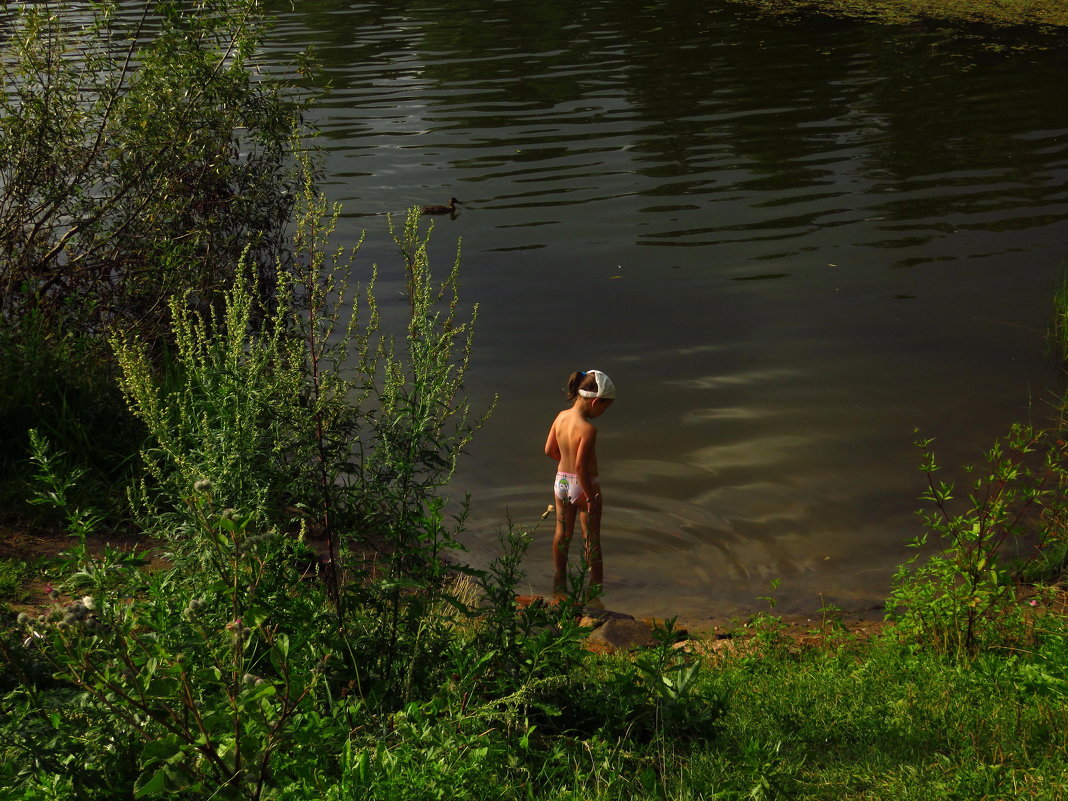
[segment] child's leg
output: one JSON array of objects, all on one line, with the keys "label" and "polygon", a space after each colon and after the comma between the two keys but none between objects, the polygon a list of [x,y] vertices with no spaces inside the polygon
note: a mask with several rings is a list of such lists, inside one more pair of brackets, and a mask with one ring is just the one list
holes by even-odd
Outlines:
[{"label": "child's leg", "polygon": [[568,553],[570,542],[574,532],[577,507],[566,498],[556,497],[556,525],[553,543],[553,560],[554,570],[553,591],[556,595],[566,593]]},{"label": "child's leg", "polygon": [[587,509],[582,512],[580,520],[585,544],[585,555],[590,574],[590,585],[591,593],[600,593],[603,583],[603,560],[600,541],[601,505],[599,497],[596,501],[592,501],[587,504]]}]

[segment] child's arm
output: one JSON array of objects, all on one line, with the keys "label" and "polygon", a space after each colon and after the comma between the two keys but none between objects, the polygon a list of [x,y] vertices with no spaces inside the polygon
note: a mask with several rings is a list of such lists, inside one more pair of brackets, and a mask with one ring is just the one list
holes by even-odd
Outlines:
[{"label": "child's arm", "polygon": [[599,498],[599,492],[593,483],[589,468],[590,464],[595,462],[596,429],[589,425],[589,430],[580,436],[576,455],[576,467],[575,471],[578,477],[579,483],[588,501],[592,502]]},{"label": "child's arm", "polygon": [[550,429],[544,450],[546,455],[558,462],[561,460],[561,453],[556,435],[555,422]]}]

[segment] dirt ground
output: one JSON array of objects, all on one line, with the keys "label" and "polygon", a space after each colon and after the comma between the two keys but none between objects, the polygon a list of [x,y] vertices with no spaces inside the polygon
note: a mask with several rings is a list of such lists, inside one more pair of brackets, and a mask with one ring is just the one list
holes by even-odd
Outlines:
[{"label": "dirt ground", "polygon": [[[26,583],[27,596],[23,601],[9,604],[16,611],[34,612],[51,607],[52,601],[47,595],[52,583],[59,576],[49,575],[48,562],[78,543],[62,531],[40,527],[0,526],[0,558],[17,560],[41,567],[41,571]],[[147,542],[143,537],[117,535],[89,540],[90,551],[98,554],[103,552],[106,546],[123,551],[145,553],[149,561],[148,569],[167,565],[160,555],[162,548],[158,543]],[[783,617],[784,634],[800,641],[816,636],[833,622],[809,617]],[[745,622],[713,621],[690,621],[680,618],[675,625],[695,636],[721,635],[736,629]],[[867,635],[882,630],[885,624],[880,620],[845,617],[841,621],[841,627],[852,633]],[[320,553],[325,555],[325,543],[311,543]]]},{"label": "dirt ground", "polygon": [[[28,597],[20,602],[9,604],[16,611],[30,611],[49,607],[52,603],[47,594],[53,580],[57,578],[55,571],[49,569],[49,562],[79,543],[63,531],[39,526],[22,526],[0,525],[0,559],[19,560],[39,570],[30,577],[25,586]],[[127,552],[146,552],[150,567],[165,564],[159,556],[159,550],[142,538],[116,534],[109,537],[89,540],[88,545],[91,553],[101,554],[107,546]]]},{"label": "dirt ground", "polygon": [[[51,582],[59,577],[49,574],[48,562],[78,543],[60,530],[39,527],[0,526],[0,558],[19,560],[42,568],[26,582],[27,597],[20,602],[8,604],[16,611],[36,611],[49,608],[52,602],[48,596]],[[801,645],[815,645],[831,632],[845,632],[862,637],[869,637],[881,632],[889,625],[876,615],[843,615],[838,618],[822,618],[818,615],[808,616],[782,616],[781,621],[783,634]],[[167,565],[162,558],[160,545],[139,537],[117,534],[106,537],[90,539],[89,546],[92,553],[102,553],[106,546],[123,551],[145,553],[149,561],[148,570]],[[675,625],[697,638],[724,636],[745,628],[747,621],[690,621],[680,618]],[[1068,588],[1061,588],[1053,603],[1055,613],[1068,615]],[[325,543],[311,543],[321,556],[325,556]],[[1020,593],[1025,601],[1030,597],[1026,588]]]}]

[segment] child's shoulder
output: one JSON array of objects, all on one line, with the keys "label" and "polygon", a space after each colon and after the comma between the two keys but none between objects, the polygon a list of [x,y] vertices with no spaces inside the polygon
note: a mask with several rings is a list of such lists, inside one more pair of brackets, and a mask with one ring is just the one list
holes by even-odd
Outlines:
[{"label": "child's shoulder", "polygon": [[586,418],[572,407],[561,410],[557,415],[554,422],[554,426],[567,427],[571,431],[595,429],[592,423]]}]

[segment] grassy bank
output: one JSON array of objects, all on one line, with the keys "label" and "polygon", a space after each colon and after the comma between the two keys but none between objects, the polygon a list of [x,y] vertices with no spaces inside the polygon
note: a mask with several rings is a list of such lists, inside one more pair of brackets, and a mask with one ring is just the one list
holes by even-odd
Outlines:
[{"label": "grassy bank", "polygon": [[[831,631],[803,646],[779,636],[774,617],[739,632],[726,650],[694,641],[677,650],[669,638],[637,654],[608,656],[584,652],[574,619],[537,610],[528,618],[492,601],[492,585],[476,616],[438,610],[421,618],[419,629],[438,669],[385,684],[371,649],[383,646],[369,608],[351,618],[339,640],[323,593],[311,586],[266,617],[250,620],[246,634],[220,611],[220,599],[175,589],[187,584],[179,574],[149,580],[149,590],[124,613],[136,615],[137,626],[128,626],[116,601],[93,599],[83,621],[72,621],[63,637],[36,625],[44,640],[27,646],[3,634],[0,799],[215,798],[308,801],[354,799],[598,799],[765,799],[955,801],[962,799],[1027,799],[1057,801],[1068,797],[1068,645],[1068,629],[1061,614],[1040,615],[1025,639],[962,661],[890,632],[869,640]],[[75,600],[63,595],[56,608],[69,616]],[[341,645],[361,656],[352,664],[335,650]]]},{"label": "grassy bank", "polygon": [[815,13],[851,19],[891,24],[907,24],[923,21],[976,24],[1000,28],[1015,27],[1057,29],[1068,29],[1068,6],[1060,0],[733,0],[772,14]]},{"label": "grassy bank", "polygon": [[993,653],[964,666],[909,648],[889,637],[867,643],[843,642],[835,647],[799,653],[787,651],[733,660],[718,667],[716,677],[730,703],[715,738],[691,754],[685,786],[694,791],[692,797],[744,797],[830,799],[1062,798],[1068,790],[1061,768],[1065,755],[1064,653],[1047,652],[1043,687],[1028,678],[1037,665],[1028,658]]}]

